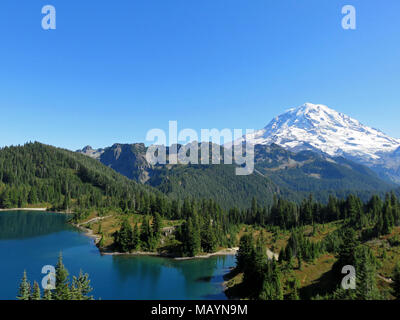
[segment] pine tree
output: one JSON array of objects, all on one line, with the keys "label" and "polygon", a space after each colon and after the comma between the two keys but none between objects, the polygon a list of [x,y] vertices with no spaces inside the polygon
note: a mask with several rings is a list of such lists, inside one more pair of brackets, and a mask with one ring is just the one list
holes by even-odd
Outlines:
[{"label": "pine tree", "polygon": [[298,279],[296,278],[294,278],[291,283],[292,292],[290,293],[289,298],[291,300],[298,300],[300,299],[298,289],[300,288],[300,284]]},{"label": "pine tree", "polygon": [[120,230],[116,233],[115,238],[115,242],[119,249],[123,252],[128,252],[132,249],[133,239],[133,231],[131,226],[127,218],[125,218],[122,223],[121,226]]},{"label": "pine tree", "polygon": [[206,221],[203,225],[201,232],[201,246],[205,252],[211,253],[216,251],[217,246],[217,241],[215,233],[215,229],[212,224],[211,221],[206,220]]},{"label": "pine tree", "polygon": [[44,289],[43,300],[52,300],[52,293],[50,289]]},{"label": "pine tree", "polygon": [[150,225],[150,222],[147,216],[143,216],[141,228],[140,241],[141,239],[141,245],[144,250],[150,250],[150,244],[152,239],[152,233]]},{"label": "pine tree", "polygon": [[27,278],[26,271],[24,271],[22,280],[21,281],[19,288],[19,292],[17,298],[19,300],[29,300],[30,296],[31,287],[29,282]]},{"label": "pine tree", "polygon": [[391,233],[391,229],[393,225],[392,208],[390,203],[386,203],[383,213],[383,223],[382,234],[386,235]]},{"label": "pine tree", "polygon": [[51,281],[50,276],[47,281],[47,284],[45,289],[44,287],[43,300],[52,300],[52,290],[50,289]]},{"label": "pine tree", "polygon": [[256,247],[252,250],[251,257],[251,261],[245,269],[243,278],[243,282],[250,288],[254,291],[254,295],[256,298],[258,294],[262,289],[262,285],[266,277],[265,272],[265,268],[267,260],[265,245],[261,236],[257,240]]},{"label": "pine tree", "polygon": [[356,292],[358,299],[367,300],[375,300],[380,299],[380,294],[376,282],[376,269],[374,255],[368,247],[362,246],[358,246],[355,251],[355,259],[356,279]]},{"label": "pine tree", "polygon": [[348,265],[353,265],[355,264],[355,260],[354,256],[355,250],[359,243],[356,232],[352,229],[348,228],[344,230],[342,238],[343,240],[342,244],[339,249],[339,252],[338,263],[340,263],[340,270],[343,266]]},{"label": "pine tree", "polygon": [[302,270],[302,255],[300,251],[297,257],[298,261],[298,269],[301,270]]},{"label": "pine tree", "polygon": [[87,274],[83,274],[82,270],[81,269],[78,277],[73,277],[72,287],[71,292],[72,290],[72,299],[75,300],[93,300],[93,296],[89,296],[89,294],[93,289],[90,285],[89,275]]},{"label": "pine tree", "polygon": [[236,257],[237,263],[237,269],[240,271],[244,271],[246,268],[251,263],[252,255],[253,257],[254,245],[254,241],[252,236],[248,234],[246,234],[241,237],[239,244],[239,249]]},{"label": "pine tree", "polygon": [[105,246],[105,237],[103,233],[99,234],[101,235],[100,239],[98,243],[98,246],[101,248]]},{"label": "pine tree", "polygon": [[132,246],[134,250],[138,250],[140,247],[140,233],[139,228],[137,223],[136,222],[133,232],[133,244]]},{"label": "pine tree", "polygon": [[275,259],[273,259],[267,263],[265,268],[263,278],[261,290],[259,294],[259,299],[264,300],[283,300],[283,289],[281,281],[281,273]]},{"label": "pine tree", "polygon": [[86,300],[93,300],[93,296],[89,296],[90,292],[94,291],[93,290],[93,289],[90,285],[89,275],[87,273],[83,274],[83,273],[81,270],[78,279],[79,284],[80,282],[81,293],[85,301]]},{"label": "pine tree", "polygon": [[33,290],[30,297],[31,300],[41,300],[41,294],[39,284],[35,281],[34,280],[33,289]]},{"label": "pine tree", "polygon": [[251,209],[251,213],[253,217],[255,217],[258,211],[258,207],[256,197],[254,197],[252,198]]},{"label": "pine tree", "polygon": [[159,213],[157,212],[156,211],[153,215],[153,227],[152,225],[153,233],[153,237],[157,239],[159,239],[161,235],[162,223],[162,219]]},{"label": "pine tree", "polygon": [[201,248],[201,245],[200,232],[193,220],[190,216],[187,222],[186,234],[187,242],[187,253],[191,256],[196,256],[199,252]]},{"label": "pine tree", "polygon": [[400,300],[400,262],[398,262],[395,267],[393,277],[392,290],[393,288],[393,296],[398,300]]},{"label": "pine tree", "polygon": [[63,261],[62,254],[60,253],[56,267],[56,285],[54,297],[55,300],[70,300],[69,280],[68,278],[69,274],[63,263]]},{"label": "pine tree", "polygon": [[[22,300],[87,300],[93,300],[93,296],[89,295],[93,289],[90,285],[89,274],[84,274],[81,269],[78,277],[73,276],[71,287],[68,280],[68,271],[64,266],[62,260],[62,255],[60,254],[56,268],[56,289],[53,291],[48,287],[44,289],[43,299],[41,296],[41,291],[39,285],[35,280],[32,290],[25,272],[20,285],[17,299]],[[48,284],[50,284],[50,279],[48,279]]]}]

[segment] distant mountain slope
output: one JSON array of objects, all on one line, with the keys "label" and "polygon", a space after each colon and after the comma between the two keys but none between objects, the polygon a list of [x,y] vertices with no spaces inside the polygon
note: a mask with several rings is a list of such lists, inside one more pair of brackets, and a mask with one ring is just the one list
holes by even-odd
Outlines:
[{"label": "distant mountain slope", "polygon": [[270,145],[255,145],[255,169],[270,179],[282,188],[286,188],[294,192],[304,194],[312,192],[321,200],[326,200],[329,194],[335,194],[340,197],[347,195],[349,192],[356,193],[364,198],[372,194],[387,191],[396,188],[396,185],[385,181],[379,178],[375,172],[365,166],[353,162],[340,157],[331,157],[322,155],[309,151],[303,151],[296,153],[287,150],[275,144]]},{"label": "distant mountain slope", "polygon": [[101,155],[104,151],[104,149],[94,149],[90,146],[87,146],[82,149],[77,151],[78,153],[82,153],[94,159],[96,159],[98,160]]},{"label": "distant mountain slope", "polygon": [[275,144],[270,146],[258,144],[255,148],[255,172],[248,176],[235,176],[234,165],[150,165],[145,159],[146,147],[142,144],[116,144],[106,148],[98,159],[106,165],[134,180],[152,186],[173,197],[184,197],[213,198],[226,207],[233,205],[241,207],[249,206],[252,197],[256,196],[262,204],[270,204],[274,194],[295,200],[299,199],[312,192],[318,200],[326,200],[329,194],[344,196],[352,192],[361,195],[369,196],[373,193],[382,192],[392,189],[395,185],[383,181],[371,170],[366,167],[342,158],[325,156],[310,152],[293,153]]},{"label": "distant mountain slope", "polygon": [[[147,149],[144,144],[138,143],[136,144],[115,144],[110,147],[104,148],[98,159],[104,164],[129,178],[141,183],[154,187],[173,198],[178,198],[182,199],[186,197],[199,198],[212,198],[227,209],[232,206],[245,207],[250,205],[252,197],[256,196],[260,203],[266,205],[271,203],[274,195],[293,198],[297,197],[288,190],[282,190],[268,179],[258,174],[247,176],[235,176],[235,165],[152,165],[148,163],[145,156]],[[77,151],[86,154],[83,149]],[[90,148],[90,152],[97,152]]]},{"label": "distant mountain slope", "polygon": [[235,206],[243,208],[249,206],[253,197],[256,197],[261,205],[271,205],[274,194],[280,197],[293,199],[298,197],[286,188],[280,188],[269,179],[257,174],[245,176],[235,176],[235,165],[175,165],[170,167],[163,166],[155,168],[152,173],[152,177],[148,182],[151,186],[155,187],[166,194],[175,198],[183,198],[187,196],[197,198],[211,198],[215,200],[225,208],[229,208]]},{"label": "distant mountain slope", "polygon": [[130,179],[140,182],[146,182],[148,179],[148,171],[152,166],[148,164],[145,156],[147,149],[143,143],[129,144],[119,144],[117,143],[109,147],[102,149],[93,149],[90,145],[84,148],[75,152],[81,153],[90,157],[98,160],[106,166],[111,168]]},{"label": "distant mountain slope", "polygon": [[138,193],[151,192],[148,187],[139,184],[127,178],[97,161],[81,154],[38,143],[29,143],[23,146],[0,148],[0,207],[21,207],[25,204],[46,203],[51,204],[55,207],[66,209],[75,205],[82,207],[93,207],[97,206],[108,207],[119,207],[127,202],[134,203]]},{"label": "distant mountain slope", "polygon": [[364,125],[354,119],[325,106],[307,103],[299,107],[291,109],[275,118],[264,128],[246,136],[246,140],[256,144],[268,145],[274,143],[292,151],[310,150],[327,154],[333,157],[342,156],[350,160],[369,166],[382,177],[400,183],[400,160],[399,155],[400,139],[392,138],[380,131]]}]

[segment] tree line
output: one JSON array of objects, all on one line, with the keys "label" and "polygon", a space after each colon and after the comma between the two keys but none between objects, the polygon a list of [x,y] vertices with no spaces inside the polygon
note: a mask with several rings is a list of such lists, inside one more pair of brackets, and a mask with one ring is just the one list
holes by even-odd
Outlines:
[{"label": "tree line", "polygon": [[[181,203],[175,201],[177,216],[183,223],[175,227],[174,237],[179,243],[178,253],[182,256],[194,256],[202,252],[207,253],[215,252],[220,247],[233,247],[236,243],[236,236],[240,226],[231,223],[227,214],[214,200],[205,200],[199,201],[186,199]],[[117,250],[124,252],[136,251],[140,250],[147,251],[156,251],[159,245],[162,236],[163,220],[164,216],[156,212],[150,215],[144,215],[140,224],[135,223],[133,227],[129,221],[129,214],[124,217],[119,230],[114,233],[114,245]]]},{"label": "tree line", "polygon": [[89,295],[93,289],[90,284],[89,275],[84,273],[81,270],[78,277],[74,276],[73,277],[71,282],[69,278],[69,273],[63,263],[62,255],[60,254],[55,270],[55,288],[51,288],[51,281],[49,276],[47,285],[42,294],[39,284],[35,281],[31,284],[27,277],[26,271],[24,271],[17,297],[18,300],[93,300],[93,296]]},{"label": "tree line", "polygon": [[[290,258],[268,259],[266,254],[265,245],[260,237],[255,241],[253,235],[246,234],[241,237],[239,249],[237,256],[237,265],[233,273],[243,272],[243,281],[240,286],[240,297],[262,300],[302,299],[299,282],[293,275],[293,270],[302,268],[301,259],[301,249],[295,255],[298,259],[296,263]],[[333,277],[330,291],[322,295],[318,294],[311,298],[320,300],[324,299],[333,300],[379,300],[384,298],[377,285],[377,273],[378,261],[369,247],[362,244],[355,230],[345,226],[343,230],[343,240],[336,254],[337,259],[331,270]],[[343,278],[342,267],[351,265],[355,270],[355,285],[354,290],[343,288],[341,284]],[[391,294],[400,301],[400,262],[397,262],[392,272]],[[287,245],[292,248],[292,243]]]},{"label": "tree line", "polygon": [[395,193],[393,192],[386,194],[384,199],[374,194],[368,201],[364,202],[358,197],[352,194],[343,199],[339,199],[331,195],[326,204],[315,201],[311,195],[300,202],[300,203],[275,197],[273,203],[270,207],[263,206],[259,206],[256,198],[252,198],[252,203],[250,208],[243,210],[236,208],[230,209],[228,214],[230,223],[243,223],[251,225],[270,226],[275,226],[285,230],[290,230],[301,226],[327,223],[340,220],[346,220],[346,223],[353,226],[358,229],[367,228],[363,237],[374,237],[390,233],[393,227],[400,225],[400,203]]}]

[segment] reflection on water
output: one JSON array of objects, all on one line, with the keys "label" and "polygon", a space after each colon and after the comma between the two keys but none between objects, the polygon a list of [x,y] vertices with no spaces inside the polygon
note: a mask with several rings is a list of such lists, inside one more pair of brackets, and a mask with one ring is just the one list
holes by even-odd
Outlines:
[{"label": "reflection on water", "polygon": [[47,264],[55,264],[60,251],[62,251],[65,264],[69,271],[71,276],[79,273],[80,269],[89,273],[96,298],[109,299],[226,299],[222,289],[223,275],[228,272],[230,267],[235,266],[235,256],[212,257],[207,259],[200,259],[179,261],[171,259],[151,256],[120,256],[100,255],[91,238],[87,237],[76,229],[66,224],[67,216],[59,214],[40,212],[0,212],[0,299],[15,299],[17,290],[22,273],[26,270],[31,281],[35,280],[40,283],[42,278],[41,267]]},{"label": "reflection on water", "polygon": [[185,260],[181,261],[172,259],[149,256],[119,256],[112,256],[113,268],[118,276],[119,286],[123,287],[127,284],[132,284],[130,290],[131,298],[136,299],[227,299],[222,290],[223,275],[229,272],[229,268],[235,265],[235,256],[217,256],[205,259],[201,259]]},{"label": "reflection on water", "polygon": [[20,239],[44,235],[61,231],[68,229],[68,225],[66,223],[68,216],[64,214],[60,214],[47,212],[19,211],[11,211],[7,212],[0,212],[0,239]]}]

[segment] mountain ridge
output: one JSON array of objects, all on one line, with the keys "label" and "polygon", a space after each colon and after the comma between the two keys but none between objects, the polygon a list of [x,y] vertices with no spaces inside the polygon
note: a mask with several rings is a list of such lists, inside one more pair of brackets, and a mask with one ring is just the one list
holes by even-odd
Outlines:
[{"label": "mountain ridge", "polygon": [[333,156],[342,156],[347,159],[363,164],[373,169],[382,178],[393,182],[400,183],[400,139],[393,138],[387,135],[380,130],[364,125],[357,120],[321,104],[306,103],[298,107],[290,109],[271,120],[265,127],[250,134],[244,135],[245,140],[255,145],[259,144],[264,145],[275,143],[286,149],[294,152],[308,150]]},{"label": "mountain ridge", "polygon": [[241,177],[234,175],[235,165],[197,165],[193,164],[185,165],[154,165],[147,163],[145,156],[147,148],[142,143],[128,144],[116,144],[105,148],[98,160],[107,166],[138,182],[152,186],[166,194],[175,197],[187,197],[213,198],[223,205],[234,204],[239,204],[243,207],[249,204],[252,195],[265,200],[265,204],[270,204],[274,194],[296,200],[311,193],[315,194],[316,198],[325,201],[329,194],[344,196],[350,193],[365,194],[369,195],[390,190],[395,188],[394,184],[385,182],[378,177],[376,173],[364,166],[345,159],[331,157],[327,155],[321,155],[311,151],[304,151],[297,153],[287,150],[275,144],[267,145],[256,145],[254,150],[255,160],[255,169],[252,175]]}]

